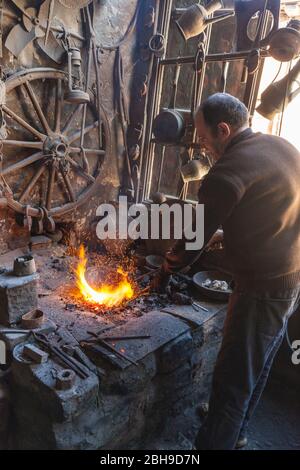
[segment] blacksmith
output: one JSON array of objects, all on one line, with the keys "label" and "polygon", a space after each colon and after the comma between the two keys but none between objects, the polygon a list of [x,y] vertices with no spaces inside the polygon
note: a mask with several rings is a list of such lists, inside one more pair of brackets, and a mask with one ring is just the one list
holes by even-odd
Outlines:
[{"label": "blacksmith", "polygon": [[[283,339],[289,317],[296,311],[300,301],[300,156],[297,150],[283,138],[253,132],[249,126],[248,109],[237,99],[229,94],[218,93],[209,97],[196,112],[195,123],[199,137],[206,149],[214,155],[214,164],[204,179],[199,191],[199,203],[205,204],[205,245],[220,237],[219,227],[223,227],[225,252],[231,263],[235,284],[234,291],[230,298],[221,346],[215,368],[207,418],[198,433],[195,445],[197,449],[232,449],[246,442],[247,425],[259,400],[266,383],[274,357]],[[153,288],[165,285],[170,274],[176,272],[199,259],[201,252],[184,251],[185,239],[177,242],[167,256],[165,264],[153,283]]]}]

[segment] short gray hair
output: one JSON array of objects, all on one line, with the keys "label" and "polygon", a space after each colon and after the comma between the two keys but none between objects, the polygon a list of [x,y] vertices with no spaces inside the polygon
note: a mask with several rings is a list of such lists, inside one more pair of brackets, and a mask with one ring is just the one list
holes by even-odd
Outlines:
[{"label": "short gray hair", "polygon": [[243,127],[249,123],[249,113],[245,105],[237,98],[227,93],[215,93],[205,100],[199,107],[196,112],[196,116],[201,111],[206,123],[214,133],[216,133],[218,124],[224,122],[236,129]]}]

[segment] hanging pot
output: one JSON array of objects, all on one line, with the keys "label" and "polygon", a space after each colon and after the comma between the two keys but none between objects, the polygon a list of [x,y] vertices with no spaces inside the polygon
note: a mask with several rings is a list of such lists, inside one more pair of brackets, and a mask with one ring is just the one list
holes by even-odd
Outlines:
[{"label": "hanging pot", "polygon": [[296,58],[300,53],[300,20],[291,20],[285,28],[281,28],[274,32],[271,36],[269,44],[269,54],[276,60],[283,62],[288,62]]},{"label": "hanging pot", "polygon": [[181,167],[181,175],[185,183],[199,180],[208,173],[208,168],[204,166],[202,162],[199,160],[192,160],[188,162],[188,163]]},{"label": "hanging pot", "polygon": [[179,142],[182,138],[185,132],[185,121],[183,115],[176,109],[166,109],[159,113],[154,120],[153,127],[153,133],[156,140],[162,143],[175,143]]},{"label": "hanging pot", "polygon": [[215,23],[229,17],[234,15],[234,11],[220,15],[215,18],[208,18],[209,15],[222,8],[223,4],[221,0],[214,0],[205,7],[200,4],[195,4],[190,7],[186,9],[182,16],[176,21],[178,28],[185,40],[187,40],[193,37],[197,36],[203,32],[209,24]]},{"label": "hanging pot", "polygon": [[300,73],[300,59],[298,61],[291,71],[287,74],[280,80],[274,83],[271,83],[261,95],[261,101],[260,105],[256,109],[261,115],[270,120],[278,113],[283,111],[284,104],[287,104],[293,100],[297,95],[300,91],[300,87],[294,91],[291,91],[293,87],[294,83],[297,79]]}]

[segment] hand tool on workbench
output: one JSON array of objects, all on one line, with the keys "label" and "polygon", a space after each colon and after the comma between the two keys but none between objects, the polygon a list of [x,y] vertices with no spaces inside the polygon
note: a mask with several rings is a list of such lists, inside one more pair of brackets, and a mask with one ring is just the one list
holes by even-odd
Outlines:
[{"label": "hand tool on workbench", "polygon": [[89,377],[89,374],[84,366],[83,368],[80,363],[67,354],[58,346],[54,346],[51,342],[46,335],[32,332],[33,336],[37,342],[44,346],[47,350],[54,354],[63,363],[73,370],[80,378],[85,379]]}]

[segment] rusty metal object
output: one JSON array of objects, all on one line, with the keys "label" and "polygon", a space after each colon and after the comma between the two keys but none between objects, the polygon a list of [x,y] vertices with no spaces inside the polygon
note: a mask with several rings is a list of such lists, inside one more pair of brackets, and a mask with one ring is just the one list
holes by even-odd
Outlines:
[{"label": "rusty metal object", "polygon": [[90,342],[95,342],[97,343],[104,348],[110,351],[117,356],[117,357],[127,361],[132,364],[136,366],[138,366],[138,363],[130,358],[126,354],[119,351],[114,347],[106,342],[109,339],[107,338],[103,339],[99,336],[96,337],[95,340],[91,340]]},{"label": "rusty metal object", "polygon": [[209,18],[209,15],[222,8],[223,4],[221,0],[213,0],[205,7],[197,3],[186,9],[180,18],[176,22],[180,32],[185,40],[187,40],[193,37],[200,35],[206,28],[210,24],[216,23],[234,15],[234,11],[217,16],[213,18]]},{"label": "rusty metal object", "polygon": [[199,160],[191,160],[186,164],[181,167],[180,172],[181,170],[181,175],[185,183],[193,181],[196,181],[201,179],[204,173],[203,166],[202,162]]},{"label": "rusty metal object", "polygon": [[49,354],[44,351],[33,344],[25,344],[23,350],[23,355],[27,358],[38,364],[42,364],[48,361],[49,355]]},{"label": "rusty metal object", "polygon": [[25,276],[30,275],[36,272],[36,267],[35,262],[33,256],[29,255],[23,255],[25,256],[18,257],[14,260],[14,264],[13,271],[14,275],[19,276]]},{"label": "rusty metal object", "polygon": [[167,109],[158,114],[154,120],[153,125],[153,133],[157,141],[167,143],[175,143],[181,140],[184,135],[185,131],[184,119],[182,115],[179,110],[173,109]]},{"label": "rusty metal object", "polygon": [[74,371],[70,369],[65,369],[58,372],[57,371],[56,380],[56,388],[59,390],[69,390],[74,384],[76,379],[76,375]]},{"label": "rusty metal object", "polygon": [[67,8],[83,8],[89,5],[93,0],[76,0],[74,3],[74,0],[58,0],[60,4],[66,7]]},{"label": "rusty metal object", "polygon": [[[69,103],[78,104],[84,104],[90,102],[90,97],[88,93],[83,90],[81,78],[82,74],[81,67],[81,54],[78,48],[73,47],[68,49],[68,89],[64,96],[65,101]],[[77,84],[78,85],[74,86],[74,76],[77,77]]]},{"label": "rusty metal object", "polygon": [[65,365],[74,371],[80,378],[85,379],[89,377],[89,374],[86,368],[77,361],[64,352],[59,346],[52,344],[50,340],[48,339],[46,335],[32,332],[33,335],[36,341],[42,345]]},{"label": "rusty metal object", "polygon": [[15,57],[19,57],[19,56],[26,46],[34,40],[36,36],[35,34],[35,30],[33,29],[29,32],[25,30],[21,25],[18,24],[12,28],[7,37],[5,42],[5,46]]},{"label": "rusty metal object", "polygon": [[[266,5],[266,0],[253,0],[246,2],[243,0],[236,0],[235,4],[236,24],[237,44],[236,48],[238,52],[253,48],[253,38],[249,37],[249,28],[252,21],[256,34],[260,27],[261,20],[263,15],[262,14]],[[260,46],[265,46],[268,44],[271,34],[278,29],[280,9],[280,0],[268,0],[267,5],[267,9],[270,13],[272,20],[273,20],[268,31],[261,35],[260,42]]]},{"label": "rusty metal object", "polygon": [[[261,96],[261,103],[256,109],[261,115],[270,120],[273,119],[276,114],[284,111],[285,106],[295,98],[299,94],[300,88],[297,79],[300,73],[300,58],[298,61],[288,74],[280,80],[270,84],[264,91]],[[290,91],[293,89],[295,82],[299,86],[294,91]]]},{"label": "rusty metal object", "polygon": [[45,320],[45,316],[43,311],[39,309],[35,309],[23,315],[21,319],[21,325],[26,329],[33,329],[41,327]]},{"label": "rusty metal object", "polygon": [[64,60],[65,55],[66,51],[65,50],[61,44],[61,41],[56,40],[56,35],[50,30],[47,40],[45,44],[45,39],[43,37],[39,38],[37,38],[36,43],[45,54],[52,60],[58,64],[62,64]]},{"label": "rusty metal object", "polygon": [[157,33],[150,38],[149,43],[149,48],[152,53],[157,57],[159,58],[163,56],[165,52],[165,38],[162,34],[158,33]]},{"label": "rusty metal object", "polygon": [[300,51],[300,20],[291,20],[285,28],[281,28],[276,31],[271,35],[269,43],[269,52],[272,57],[277,60],[283,62],[287,62],[294,59],[299,55]]},{"label": "rusty metal object", "polygon": [[161,192],[157,192],[152,195],[152,200],[154,204],[162,204],[166,202],[167,200],[167,198],[165,194]]},{"label": "rusty metal object", "polygon": [[[62,71],[46,68],[38,68],[30,70],[19,72],[9,77],[6,81],[7,94],[20,90],[26,98],[28,105],[26,112],[36,113],[39,120],[36,126],[28,123],[26,117],[5,105],[2,108],[8,120],[18,125],[21,131],[28,131],[24,136],[24,140],[19,140],[20,133],[15,137],[11,134],[11,139],[5,141],[5,149],[14,149],[14,163],[3,165],[0,175],[6,178],[12,195],[19,176],[23,178],[27,171],[32,175],[22,187],[18,186],[18,195],[1,201],[1,205],[5,203],[15,211],[36,218],[32,221],[38,225],[38,233],[42,232],[42,220],[45,216],[42,207],[47,207],[47,216],[54,219],[75,209],[92,195],[96,188],[96,181],[99,176],[103,158],[111,150],[111,140],[109,124],[100,104],[101,116],[99,127],[98,111],[92,102],[88,104],[86,109],[87,123],[79,127],[75,127],[76,118],[85,111],[81,103],[65,111],[66,104],[63,100],[63,92],[67,85],[67,75]],[[55,92],[54,126],[49,124],[48,108],[44,110],[40,104],[38,90],[42,86],[52,86]],[[38,207],[38,203],[34,198],[34,193],[48,173],[44,203]],[[53,196],[56,185],[64,189],[58,201],[53,200]],[[90,136],[94,131],[102,136],[103,146],[102,148],[94,137],[93,141]],[[81,162],[82,151],[84,151],[89,168]],[[90,143],[82,145],[83,140],[89,137]],[[30,148],[33,153],[25,158],[21,154],[28,155]],[[68,116],[65,122],[61,122],[64,115]],[[28,132],[34,137],[28,141]],[[53,222],[48,219],[50,226]]]},{"label": "rusty metal object", "polygon": [[49,37],[51,24],[53,16],[54,8],[55,4],[55,0],[50,0],[49,7],[47,23],[47,28],[45,34],[44,43],[46,46]]},{"label": "rusty metal object", "polygon": [[[70,31],[66,32],[66,28],[62,25],[60,26],[52,25],[50,16],[51,12],[49,9],[48,0],[45,1],[41,4],[38,15],[36,8],[28,8],[26,9],[20,6],[18,1],[10,0],[22,15],[23,25],[18,24],[12,28],[6,40],[5,46],[17,57],[30,42],[36,39],[46,36],[47,40],[43,39],[44,45],[43,47],[38,40],[40,46],[44,51],[48,55],[52,58],[56,56],[59,53],[52,54],[51,48],[47,47],[47,42],[50,32],[54,33],[58,33],[63,36],[66,34],[81,41],[85,41],[85,38],[78,34]],[[52,34],[52,45],[55,44],[55,48],[60,47],[60,43],[56,41],[56,37]],[[48,7],[48,21],[46,21],[46,10]],[[17,17],[13,19],[19,20]]]}]

